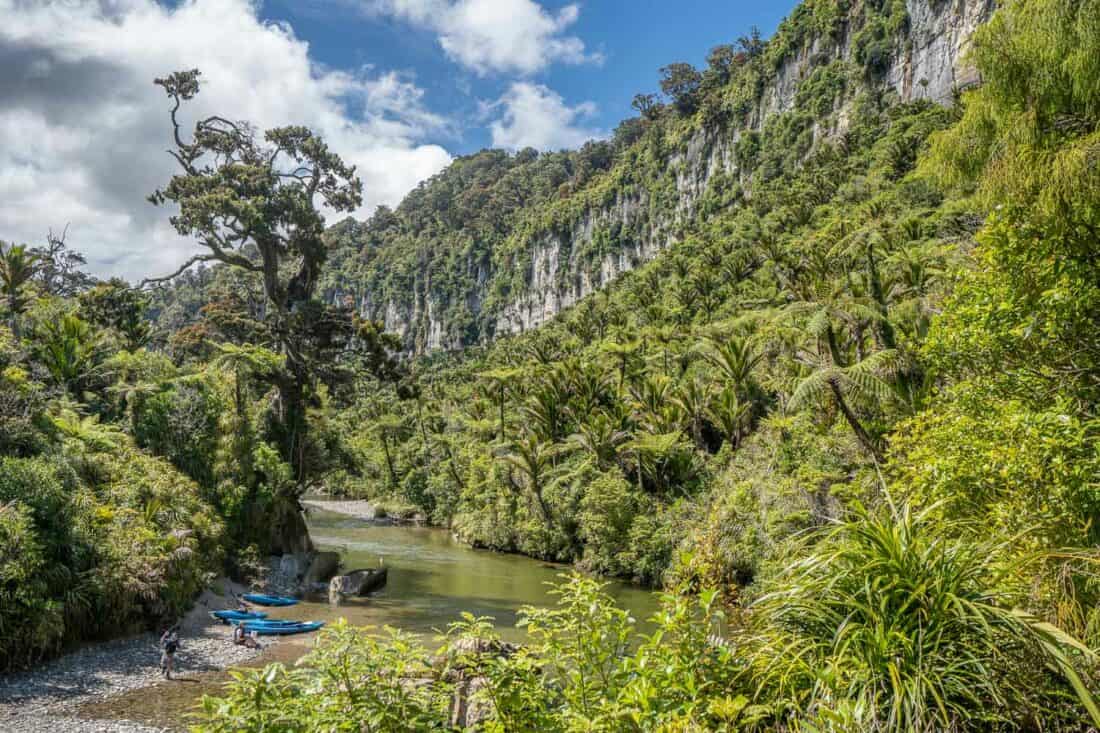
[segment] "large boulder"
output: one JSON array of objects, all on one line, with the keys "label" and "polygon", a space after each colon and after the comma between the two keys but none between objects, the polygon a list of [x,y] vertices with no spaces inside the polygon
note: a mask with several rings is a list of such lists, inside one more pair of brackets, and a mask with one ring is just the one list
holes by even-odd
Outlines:
[{"label": "large boulder", "polygon": [[481,660],[486,657],[510,658],[520,649],[518,645],[493,639],[468,637],[457,639],[451,643],[445,656],[436,659],[435,664],[445,669],[444,677],[455,684],[450,713],[450,723],[453,728],[465,730],[475,728],[489,719],[493,710],[490,702],[478,693],[490,684],[489,680],[479,672]]},{"label": "large boulder", "polygon": [[338,575],[332,578],[329,585],[329,601],[337,604],[345,596],[360,596],[365,595],[381,588],[385,585],[388,577],[388,568],[377,568],[375,569],[365,569],[352,571],[344,575]]}]

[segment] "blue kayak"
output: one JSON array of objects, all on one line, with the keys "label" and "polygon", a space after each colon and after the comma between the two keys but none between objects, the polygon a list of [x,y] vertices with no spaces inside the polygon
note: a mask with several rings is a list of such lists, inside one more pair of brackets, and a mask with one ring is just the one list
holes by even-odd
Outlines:
[{"label": "blue kayak", "polygon": [[211,616],[217,619],[228,622],[234,621],[255,620],[265,619],[268,615],[264,612],[249,612],[237,610],[219,610],[211,612]]},{"label": "blue kayak", "polygon": [[264,621],[242,621],[241,626],[248,632],[255,632],[260,635],[288,635],[313,632],[324,626],[324,622],[283,622],[279,623]]},{"label": "blue kayak", "polygon": [[271,596],[263,594],[246,594],[242,597],[247,601],[258,605],[269,606],[290,606],[298,603],[297,599],[285,597]]}]

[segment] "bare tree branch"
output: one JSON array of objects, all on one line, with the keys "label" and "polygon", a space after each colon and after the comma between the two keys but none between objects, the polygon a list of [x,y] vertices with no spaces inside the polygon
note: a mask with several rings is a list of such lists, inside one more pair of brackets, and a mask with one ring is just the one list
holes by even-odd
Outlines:
[{"label": "bare tree branch", "polygon": [[175,278],[195,264],[203,262],[215,261],[217,258],[212,255],[202,254],[194,256],[181,265],[176,271],[169,275],[161,277],[147,278],[143,279],[137,289],[143,289],[147,286],[153,284],[157,284],[169,281]]}]

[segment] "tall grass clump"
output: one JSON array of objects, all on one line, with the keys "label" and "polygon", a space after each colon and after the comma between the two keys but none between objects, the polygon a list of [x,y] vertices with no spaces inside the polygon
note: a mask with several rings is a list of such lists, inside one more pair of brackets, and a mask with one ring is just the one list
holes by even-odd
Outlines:
[{"label": "tall grass clump", "polygon": [[930,510],[915,512],[906,507],[877,513],[857,508],[849,519],[815,538],[814,548],[787,567],[752,606],[752,664],[759,683],[758,696],[773,703],[778,717],[789,719],[793,727],[808,730],[923,731],[1062,727],[1057,721],[1100,721],[1100,714],[1083,671],[1095,665],[1095,654],[1070,636],[1017,607],[1025,592],[1021,564],[1007,561],[1010,542],[980,541],[957,526],[935,520]]}]

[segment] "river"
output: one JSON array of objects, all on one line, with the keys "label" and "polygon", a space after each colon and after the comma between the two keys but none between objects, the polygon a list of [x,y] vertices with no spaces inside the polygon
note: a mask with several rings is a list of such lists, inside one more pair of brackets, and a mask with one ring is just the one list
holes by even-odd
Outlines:
[{"label": "river", "polygon": [[[349,599],[335,608],[323,598],[306,599],[291,607],[266,609],[272,618],[333,621],[343,617],[355,626],[391,626],[421,637],[429,649],[436,649],[436,632],[442,632],[465,611],[494,618],[499,633],[505,640],[524,641],[524,632],[515,626],[519,608],[525,605],[550,606],[555,602],[551,586],[570,568],[540,562],[531,558],[474,549],[454,540],[446,530],[414,526],[373,524],[339,514],[313,509],[306,515],[310,533],[318,549],[339,551],[345,570],[378,566],[380,559],[390,569],[386,587],[365,598]],[[80,705],[78,717],[112,721],[126,719],[174,731],[186,730],[187,714],[192,712],[203,694],[219,695],[228,676],[225,672],[190,672],[184,669],[178,679]],[[657,609],[657,594],[622,583],[610,583],[605,590],[638,620],[641,630],[650,626],[645,622]],[[285,637],[265,651],[248,666],[276,661],[291,664],[312,647],[317,634]]]},{"label": "river", "polygon": [[[524,605],[550,606],[556,601],[550,590],[570,568],[545,563],[523,556],[477,550],[457,541],[445,530],[424,527],[375,525],[329,512],[310,510],[308,521],[311,536],[319,549],[340,551],[344,569],[375,567],[382,561],[389,569],[387,587],[365,599],[350,599],[335,609],[324,602],[306,601],[278,615],[329,621],[344,616],[352,625],[369,626],[389,625],[419,635],[429,636],[444,630],[464,612],[493,618],[503,638],[522,641],[522,632],[516,628],[517,610]],[[655,593],[622,583],[610,583],[606,591],[641,623],[658,609]]]}]

